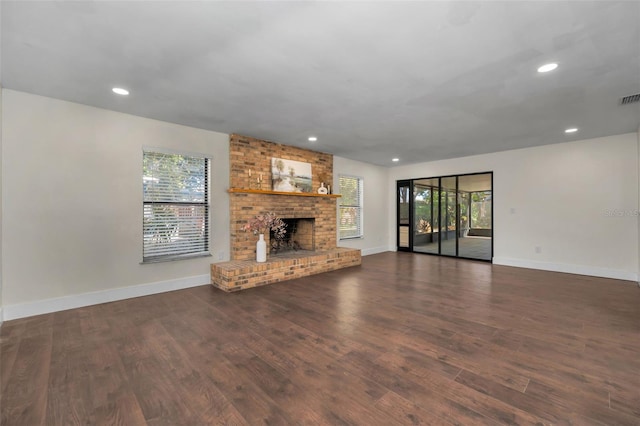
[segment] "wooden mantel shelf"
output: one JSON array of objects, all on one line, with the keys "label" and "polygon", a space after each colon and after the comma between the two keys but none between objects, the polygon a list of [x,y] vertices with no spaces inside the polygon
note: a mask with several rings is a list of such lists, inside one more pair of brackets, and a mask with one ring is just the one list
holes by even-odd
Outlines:
[{"label": "wooden mantel shelf", "polygon": [[326,194],[289,192],[285,192],[266,190],[253,189],[233,188],[229,188],[228,191],[230,193],[241,193],[254,194],[277,195],[293,196],[314,197],[337,198],[342,196],[339,194]]}]

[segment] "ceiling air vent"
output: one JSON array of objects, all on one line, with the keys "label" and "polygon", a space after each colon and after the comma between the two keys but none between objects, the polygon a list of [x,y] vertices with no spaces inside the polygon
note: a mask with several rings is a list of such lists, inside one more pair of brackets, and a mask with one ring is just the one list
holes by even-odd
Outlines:
[{"label": "ceiling air vent", "polygon": [[629,104],[631,103],[640,102],[640,93],[638,94],[636,94],[624,97],[621,100],[621,105]]}]

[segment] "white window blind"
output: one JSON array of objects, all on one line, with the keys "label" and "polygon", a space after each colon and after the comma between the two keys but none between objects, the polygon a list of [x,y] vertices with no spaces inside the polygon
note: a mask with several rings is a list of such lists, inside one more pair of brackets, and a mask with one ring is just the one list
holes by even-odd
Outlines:
[{"label": "white window blind", "polygon": [[209,215],[208,194],[209,159],[202,157],[144,151],[143,159],[143,262],[166,260],[187,256],[208,254]]},{"label": "white window blind", "polygon": [[362,225],[362,216],[363,182],[362,178],[347,176],[339,176],[340,194],[341,194],[340,203],[339,234],[340,239],[358,238],[363,236]]}]

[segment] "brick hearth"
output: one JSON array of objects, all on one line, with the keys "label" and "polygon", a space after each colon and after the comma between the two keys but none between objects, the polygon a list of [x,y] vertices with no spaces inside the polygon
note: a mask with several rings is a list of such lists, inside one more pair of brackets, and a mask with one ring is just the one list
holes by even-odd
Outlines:
[{"label": "brick hearth", "polygon": [[212,285],[227,292],[231,292],[268,284],[340,269],[361,264],[361,256],[359,250],[344,248],[336,248],[326,251],[309,251],[289,252],[285,254],[272,256],[264,263],[258,263],[253,260],[235,261],[220,263],[211,265]]}]

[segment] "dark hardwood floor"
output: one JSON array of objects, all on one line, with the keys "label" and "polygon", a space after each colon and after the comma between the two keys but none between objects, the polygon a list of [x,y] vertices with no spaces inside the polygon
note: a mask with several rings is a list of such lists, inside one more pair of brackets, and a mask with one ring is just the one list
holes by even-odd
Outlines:
[{"label": "dark hardwood floor", "polygon": [[407,253],[387,253],[364,257],[361,266],[231,294],[207,286],[6,322],[0,333],[1,375],[0,377],[2,425],[198,425],[219,424],[344,425],[445,424],[640,425],[640,289],[635,283],[514,268]]}]

